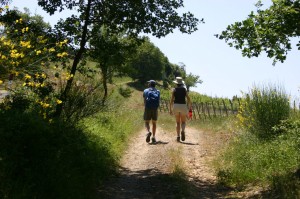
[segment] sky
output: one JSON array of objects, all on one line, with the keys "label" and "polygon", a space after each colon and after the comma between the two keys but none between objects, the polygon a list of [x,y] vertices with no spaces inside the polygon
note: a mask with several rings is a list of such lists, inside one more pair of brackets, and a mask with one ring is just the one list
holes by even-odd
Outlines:
[{"label": "sky", "polygon": [[[247,93],[255,85],[259,86],[274,85],[282,88],[294,99],[298,100],[300,96],[300,82],[299,53],[299,52],[294,44],[292,51],[288,53],[287,60],[283,63],[278,63],[274,66],[272,65],[273,61],[264,54],[257,58],[251,58],[243,57],[240,51],[230,47],[222,40],[217,39],[214,35],[219,34],[229,25],[235,22],[244,20],[251,12],[256,10],[255,4],[258,0],[184,0],[185,7],[179,10],[185,12],[189,11],[200,19],[204,18],[205,24],[199,24],[198,31],[191,34],[183,34],[178,31],[159,39],[152,36],[148,35],[153,43],[161,50],[171,63],[177,64],[181,63],[185,63],[187,73],[198,75],[203,82],[191,90],[214,97],[223,97],[232,98],[233,95],[242,96],[242,93]],[[53,25],[62,17],[67,16],[69,13],[61,14],[56,14],[51,17],[40,8],[37,4],[37,0],[13,0],[11,7],[15,6],[22,10],[26,6],[34,14],[38,14],[43,16],[45,21]],[[271,4],[271,0],[262,0],[265,9]]]}]

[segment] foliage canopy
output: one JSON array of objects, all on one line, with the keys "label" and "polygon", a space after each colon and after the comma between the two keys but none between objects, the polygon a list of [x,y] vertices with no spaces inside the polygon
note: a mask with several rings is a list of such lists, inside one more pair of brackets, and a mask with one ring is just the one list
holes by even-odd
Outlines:
[{"label": "foliage canopy", "polygon": [[[242,51],[242,55],[250,58],[254,56],[256,57],[260,55],[262,51],[266,51],[268,58],[274,58],[274,65],[277,61],[284,62],[288,53],[292,48],[291,39],[300,36],[300,0],[272,0],[273,4],[267,9],[263,10],[261,9],[263,5],[261,1],[256,4],[257,8],[257,13],[251,12],[246,20],[229,25],[226,30],[221,33],[216,35],[217,38],[225,40],[230,46]],[[298,50],[300,50],[300,43],[298,40]]]}]

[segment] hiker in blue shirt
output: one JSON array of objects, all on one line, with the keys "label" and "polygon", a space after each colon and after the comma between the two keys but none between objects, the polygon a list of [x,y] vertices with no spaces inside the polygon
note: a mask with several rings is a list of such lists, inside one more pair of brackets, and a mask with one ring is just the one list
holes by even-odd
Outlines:
[{"label": "hiker in blue shirt", "polygon": [[[155,88],[156,84],[157,83],[153,80],[149,80],[148,83],[149,88],[145,89],[143,93],[144,103],[145,108],[144,112],[144,116],[145,126],[147,130],[146,140],[149,144],[150,140],[152,134],[152,143],[156,143],[156,137],[155,139],[156,129],[156,123],[158,116],[158,109],[160,101],[160,91]],[[151,134],[150,127],[150,121],[152,121],[152,132]]]}]

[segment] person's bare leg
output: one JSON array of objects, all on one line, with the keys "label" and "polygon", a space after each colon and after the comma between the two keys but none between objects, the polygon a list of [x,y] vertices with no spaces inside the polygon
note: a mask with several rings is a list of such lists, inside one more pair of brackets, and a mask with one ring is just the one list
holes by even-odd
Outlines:
[{"label": "person's bare leg", "polygon": [[176,120],[176,128],[177,136],[180,136],[181,123],[180,120],[180,114],[176,114],[175,116]]},{"label": "person's bare leg", "polygon": [[149,120],[145,120],[145,126],[147,131],[150,132],[150,127]]},{"label": "person's bare leg", "polygon": [[152,121],[152,131],[154,137],[156,133],[156,121]]},{"label": "person's bare leg", "polygon": [[181,130],[184,131],[185,131],[186,123],[186,115],[185,114],[181,114]]},{"label": "person's bare leg", "polygon": [[186,115],[185,114],[181,114],[181,140],[184,141],[185,141],[185,131],[186,121],[185,123],[186,119]]}]

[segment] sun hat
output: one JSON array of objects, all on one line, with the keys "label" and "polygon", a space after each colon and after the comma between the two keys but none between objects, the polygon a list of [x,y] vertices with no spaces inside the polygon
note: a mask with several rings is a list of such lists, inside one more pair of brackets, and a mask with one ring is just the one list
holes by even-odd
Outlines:
[{"label": "sun hat", "polygon": [[154,83],[155,84],[156,83],[155,80],[150,80],[146,82],[150,83]]},{"label": "sun hat", "polygon": [[180,77],[176,77],[176,80],[173,81],[173,83],[178,84],[184,84],[184,82],[182,78]]},{"label": "sun hat", "polygon": [[146,82],[150,83],[149,84],[154,86],[156,83],[156,81],[154,80],[150,80]]}]

